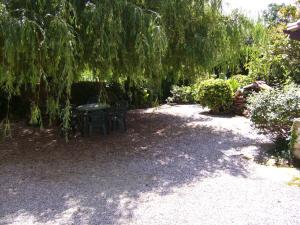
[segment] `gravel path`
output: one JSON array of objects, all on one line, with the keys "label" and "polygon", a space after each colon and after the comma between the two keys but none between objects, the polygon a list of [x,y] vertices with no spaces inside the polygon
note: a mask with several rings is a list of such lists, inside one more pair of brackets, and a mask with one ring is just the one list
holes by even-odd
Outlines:
[{"label": "gravel path", "polygon": [[115,224],[158,225],[192,224],[199,225],[214,224],[293,225],[300,225],[300,187],[287,185],[294,176],[300,176],[298,170],[262,166],[246,159],[248,155],[259,154],[261,150],[269,146],[267,138],[258,134],[252,129],[248,120],[242,117],[216,117],[208,115],[202,108],[194,105],[184,106],[164,106],[154,109],[132,111],[129,115],[129,129],[127,133],[113,133],[106,137],[99,135],[84,139],[76,138],[66,145],[51,129],[42,132],[19,125],[13,139],[0,144],[0,224],[87,224],[104,225]]}]

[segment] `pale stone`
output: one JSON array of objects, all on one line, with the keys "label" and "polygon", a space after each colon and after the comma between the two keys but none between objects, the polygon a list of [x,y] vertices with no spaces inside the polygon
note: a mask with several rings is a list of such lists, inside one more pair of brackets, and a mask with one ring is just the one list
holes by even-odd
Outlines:
[{"label": "pale stone", "polygon": [[300,149],[294,149],[294,153],[293,151],[294,156],[298,159],[300,159]]},{"label": "pale stone", "polygon": [[300,118],[296,118],[294,121],[292,129],[297,132],[297,137],[296,142],[293,147],[293,152],[294,156],[298,159],[300,159]]},{"label": "pale stone", "polygon": [[243,159],[248,160],[254,160],[254,156],[248,153],[244,153],[242,156]]},{"label": "pale stone", "polygon": [[276,160],[274,158],[272,158],[270,159],[266,162],[267,167],[268,166],[275,166],[276,164]]}]

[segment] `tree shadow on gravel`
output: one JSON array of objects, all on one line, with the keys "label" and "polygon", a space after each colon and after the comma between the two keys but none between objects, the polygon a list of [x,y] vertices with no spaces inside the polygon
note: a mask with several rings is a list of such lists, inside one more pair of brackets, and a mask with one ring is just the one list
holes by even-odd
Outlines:
[{"label": "tree shadow on gravel", "polygon": [[[26,129],[22,126],[18,128],[13,140],[0,144],[0,224],[9,224],[13,222],[23,222],[47,224],[115,224],[125,223],[131,219],[140,197],[144,194],[151,193],[165,195],[172,193],[173,189],[201,180],[216,177],[223,173],[244,178],[248,176],[247,163],[240,159],[232,159],[225,156],[223,152],[231,149],[253,145],[254,140],[227,130],[221,131],[200,123],[214,119],[210,117],[188,118],[159,113],[144,113],[140,110],[129,114],[129,128],[127,133],[113,133],[106,137],[98,135],[85,139],[81,138],[73,139],[67,144],[51,130],[40,132],[36,130]],[[191,126],[191,122],[196,122],[200,124]]]}]

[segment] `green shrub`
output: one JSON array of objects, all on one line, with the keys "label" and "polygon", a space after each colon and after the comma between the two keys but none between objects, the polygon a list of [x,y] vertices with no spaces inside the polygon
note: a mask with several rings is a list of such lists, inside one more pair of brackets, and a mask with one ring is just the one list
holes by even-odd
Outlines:
[{"label": "green shrub", "polygon": [[294,118],[300,117],[300,86],[290,85],[282,89],[274,89],[269,91],[265,91],[255,94],[249,98],[249,107],[251,114],[251,120],[258,129],[265,133],[269,135],[276,141],[281,140],[285,140],[289,138],[291,128]]},{"label": "green shrub", "polygon": [[188,104],[186,103],[195,103],[194,95],[194,91],[193,87],[187,86],[182,86],[180,87],[175,85],[172,87],[171,94],[171,98],[170,96],[167,100],[168,104],[169,103]]},{"label": "green shrub", "polygon": [[210,108],[215,113],[228,111],[232,105],[233,101],[233,93],[229,85],[225,80],[219,79],[211,79],[204,81],[199,84],[196,89],[197,89],[196,99],[202,106]]},{"label": "green shrub", "polygon": [[250,84],[254,81],[252,77],[245,75],[235,75],[231,77],[231,78],[227,80],[227,82],[230,86],[233,92],[235,92],[240,88]]},{"label": "green shrub", "polygon": [[135,108],[144,108],[151,107],[155,100],[155,97],[153,93],[150,89],[144,87],[132,86],[130,89],[130,93],[126,93],[130,95],[130,104]]}]

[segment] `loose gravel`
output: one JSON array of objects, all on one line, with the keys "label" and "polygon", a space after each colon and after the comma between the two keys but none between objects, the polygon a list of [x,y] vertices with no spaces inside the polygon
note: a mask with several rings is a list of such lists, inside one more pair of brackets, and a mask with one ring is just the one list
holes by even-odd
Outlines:
[{"label": "loose gravel", "polygon": [[264,136],[257,133],[251,126],[249,120],[243,117],[211,116],[201,107],[194,105],[169,106],[165,105],[157,108],[131,111],[128,116],[128,129],[126,133],[114,132],[107,136],[96,134],[89,138],[75,137],[67,145],[51,128],[41,131],[19,124],[15,124],[16,131],[11,140],[0,143],[0,224],[46,224],[85,224],[106,225],[113,224],[160,225],[187,224],[204,225],[208,224],[267,225],[300,225],[300,187],[287,185],[296,176],[300,176],[297,169],[269,167],[257,164],[250,158],[259,156],[266,148],[270,147],[270,141]]}]

